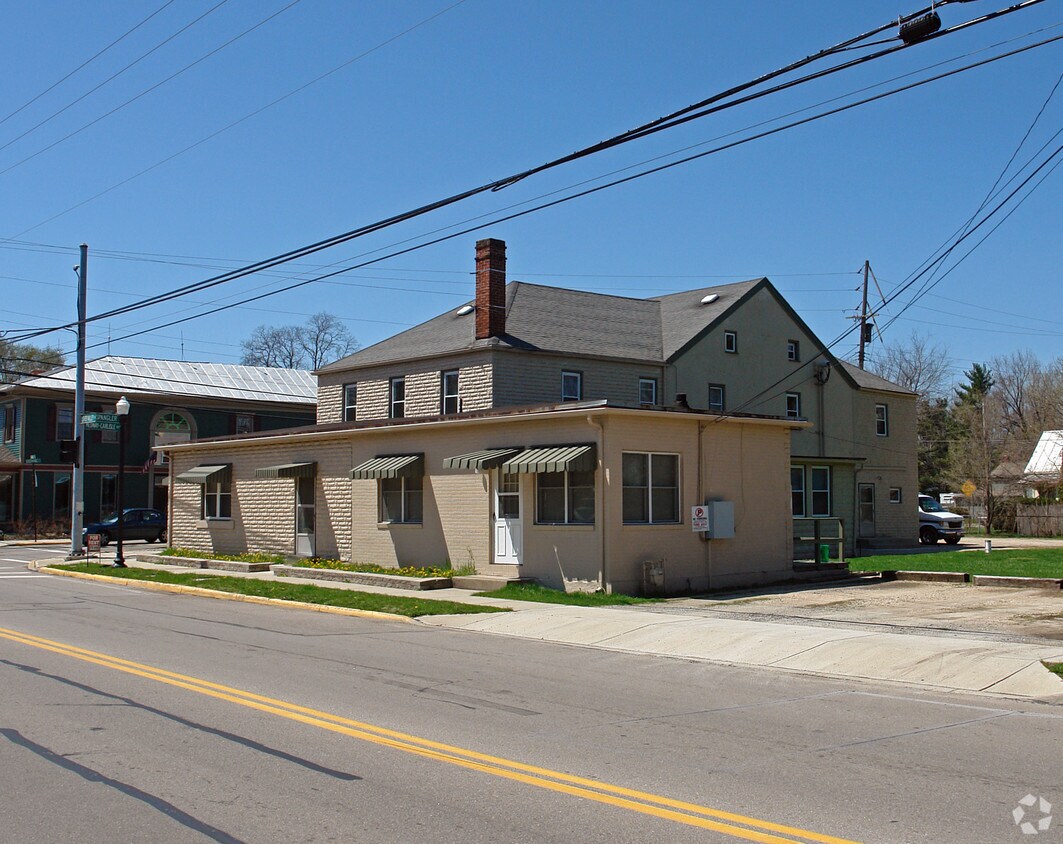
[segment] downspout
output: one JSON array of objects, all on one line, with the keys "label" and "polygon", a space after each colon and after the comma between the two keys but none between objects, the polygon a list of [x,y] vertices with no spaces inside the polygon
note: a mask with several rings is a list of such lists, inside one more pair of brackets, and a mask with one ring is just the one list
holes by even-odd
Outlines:
[{"label": "downspout", "polygon": [[588,424],[598,429],[597,440],[596,444],[599,458],[602,462],[602,472],[601,495],[596,494],[598,501],[596,505],[596,511],[602,515],[597,520],[601,530],[601,552],[599,574],[599,589],[606,593],[608,580],[607,573],[607,532],[605,513],[606,487],[608,483],[608,470],[605,466],[605,439],[604,424],[598,421],[592,416],[588,414],[587,419]]},{"label": "downspout", "polygon": [[[703,489],[704,466],[703,461],[703,433],[708,424],[700,420],[698,424],[697,447],[697,504],[705,504]],[[706,577],[706,590],[711,589],[711,544],[703,532],[701,538],[703,545],[703,555]]]}]

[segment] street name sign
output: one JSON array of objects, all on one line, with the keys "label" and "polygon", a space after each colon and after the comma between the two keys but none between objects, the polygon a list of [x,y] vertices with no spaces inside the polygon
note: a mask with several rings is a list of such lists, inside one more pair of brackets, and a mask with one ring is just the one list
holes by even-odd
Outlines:
[{"label": "street name sign", "polygon": [[120,431],[120,418],[117,414],[101,413],[88,413],[82,415],[82,423],[83,427],[89,430],[97,430]]}]

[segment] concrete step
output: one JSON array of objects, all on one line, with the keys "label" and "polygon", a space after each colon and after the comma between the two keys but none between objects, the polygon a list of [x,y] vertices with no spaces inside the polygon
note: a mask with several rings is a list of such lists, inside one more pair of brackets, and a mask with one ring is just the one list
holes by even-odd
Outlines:
[{"label": "concrete step", "polygon": [[527,583],[535,582],[532,578],[511,577],[491,575],[469,575],[465,576],[456,576],[452,578],[454,588],[469,589],[479,591],[494,591],[510,584]]}]

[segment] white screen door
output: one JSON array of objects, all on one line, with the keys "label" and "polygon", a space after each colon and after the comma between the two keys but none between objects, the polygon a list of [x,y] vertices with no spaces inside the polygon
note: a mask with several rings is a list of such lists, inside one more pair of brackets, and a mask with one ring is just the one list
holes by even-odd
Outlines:
[{"label": "white screen door", "polygon": [[498,564],[520,564],[522,538],[520,508],[520,475],[498,472],[497,477],[494,534],[494,562]]}]

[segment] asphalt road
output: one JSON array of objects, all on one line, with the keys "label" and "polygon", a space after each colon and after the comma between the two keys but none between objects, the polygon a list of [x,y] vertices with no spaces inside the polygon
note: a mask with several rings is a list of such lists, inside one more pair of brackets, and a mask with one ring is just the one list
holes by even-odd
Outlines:
[{"label": "asphalt road", "polygon": [[[512,842],[777,841],[954,842],[1063,841],[1063,817],[1036,836],[1024,835],[1011,814],[1026,794],[1044,797],[1063,814],[1063,708],[974,696],[946,696],[887,686],[561,646],[455,631],[145,591],[26,572],[22,560],[56,552],[7,547],[0,553],[0,839],[14,842],[237,841]],[[1043,817],[1036,803],[1023,820]]]}]

